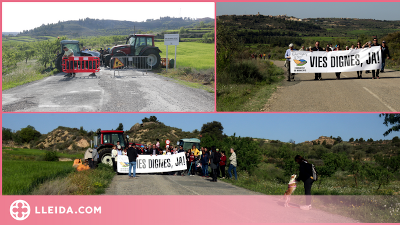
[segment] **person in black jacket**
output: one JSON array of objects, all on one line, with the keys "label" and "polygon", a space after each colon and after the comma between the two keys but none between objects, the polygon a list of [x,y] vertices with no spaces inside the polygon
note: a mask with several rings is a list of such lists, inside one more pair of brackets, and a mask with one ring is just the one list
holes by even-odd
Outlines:
[{"label": "person in black jacket", "polygon": [[[319,46],[319,42],[318,40],[315,44],[315,47],[312,48],[311,51],[323,51],[323,48]],[[321,77],[321,73],[315,73],[315,79],[313,80],[319,80],[323,79]]]},{"label": "person in black jacket", "polygon": [[217,170],[220,159],[220,155],[219,154],[216,150],[215,146],[214,146],[211,148],[212,152],[210,156],[210,164],[212,171],[212,178],[211,182],[217,182]]},{"label": "person in black jacket", "polygon": [[[372,79],[379,79],[379,73],[380,69],[375,70],[377,71],[373,70],[372,71]],[[373,46],[380,46],[377,42],[377,38],[374,38],[373,41],[374,42],[370,45]]]},{"label": "person in black jacket", "polygon": [[307,205],[299,207],[302,209],[307,210],[311,209],[311,188],[314,181],[313,178],[312,165],[306,160],[302,157],[300,155],[296,155],[295,157],[295,161],[300,164],[300,171],[299,175],[296,179],[297,182],[301,181],[300,180],[304,182],[304,186],[306,198],[306,204]]},{"label": "person in black jacket", "polygon": [[[136,158],[138,157],[137,150],[130,145],[129,144],[129,148],[127,150],[127,155],[129,159],[129,178],[135,178],[136,180]],[[132,175],[131,177],[131,173],[132,171]]]},{"label": "person in black jacket", "polygon": [[384,72],[385,62],[386,58],[389,59],[390,57],[390,55],[388,47],[386,46],[386,42],[384,41],[382,41],[381,49],[382,55],[382,64],[380,72]]}]

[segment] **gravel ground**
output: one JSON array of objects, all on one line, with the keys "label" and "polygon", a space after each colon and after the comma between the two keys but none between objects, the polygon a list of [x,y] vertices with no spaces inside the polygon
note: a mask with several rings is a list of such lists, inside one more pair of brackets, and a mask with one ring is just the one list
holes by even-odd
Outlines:
[{"label": "gravel ground", "polygon": [[[307,73],[295,75],[295,81],[290,82],[284,81],[282,86],[273,94],[263,111],[278,112],[396,112],[400,111],[400,72],[391,70],[385,69],[385,73],[380,73],[380,79],[372,79],[371,73],[367,74],[363,73],[363,79],[357,79],[356,72],[347,72],[341,74],[341,79],[337,81],[334,73],[322,73],[322,81],[314,81],[314,74]],[[276,65],[286,69],[283,65],[284,61],[273,61]]]},{"label": "gravel ground", "polygon": [[65,73],[60,73],[44,79],[3,91],[2,100],[2,107],[4,112],[214,112],[214,94],[203,90],[192,88],[178,84],[173,80],[150,72],[146,73],[135,71],[126,71],[116,72],[114,77],[114,71],[103,70],[98,73],[96,77],[89,77],[87,73],[78,73],[75,78],[64,78]]}]

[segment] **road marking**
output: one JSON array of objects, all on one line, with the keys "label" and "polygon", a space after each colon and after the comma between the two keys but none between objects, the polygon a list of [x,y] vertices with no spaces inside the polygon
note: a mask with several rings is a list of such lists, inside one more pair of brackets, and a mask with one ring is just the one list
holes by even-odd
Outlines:
[{"label": "road marking", "polygon": [[191,190],[184,186],[180,184],[168,177],[167,177],[169,180],[175,183],[189,191],[192,192],[197,195],[201,195],[200,194],[192,190]]},{"label": "road marking", "polygon": [[383,104],[393,112],[395,112],[397,111],[389,106],[389,105],[382,101],[382,99],[381,99],[375,94],[365,87],[363,87],[363,88],[376,98]]}]

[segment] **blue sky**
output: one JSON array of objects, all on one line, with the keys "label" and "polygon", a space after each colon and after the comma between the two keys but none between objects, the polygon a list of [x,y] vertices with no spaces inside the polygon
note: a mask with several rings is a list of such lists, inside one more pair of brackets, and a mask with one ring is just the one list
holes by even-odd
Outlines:
[{"label": "blue sky", "polygon": [[185,131],[192,131],[196,129],[200,130],[203,124],[208,122],[217,121],[221,122],[224,128],[224,133],[228,135],[232,135],[236,132],[236,136],[262,138],[287,142],[291,139],[297,143],[314,140],[321,136],[341,136],[343,140],[348,140],[352,137],[356,139],[362,137],[365,139],[372,138],[375,140],[384,139],[391,139],[395,136],[400,136],[399,132],[393,133],[386,137],[382,134],[388,129],[383,123],[383,119],[376,113],[161,113],[157,114],[137,113],[21,113],[3,113],[2,123],[2,127],[18,130],[32,124],[40,133],[48,133],[59,126],[74,127],[78,128],[82,125],[85,130],[110,129],[116,129],[119,123],[123,123],[125,131],[136,123],[140,123],[143,118],[155,115],[160,121],[169,126],[180,128]]},{"label": "blue sky", "polygon": [[282,15],[293,16],[299,18],[324,18],[329,17],[342,18],[340,17],[349,18],[358,18],[384,20],[400,20],[399,7],[400,9],[400,2],[250,2],[238,2],[232,3],[218,2],[216,5],[217,15],[230,15],[234,14],[238,15],[249,14],[257,14],[258,12],[263,15]]}]

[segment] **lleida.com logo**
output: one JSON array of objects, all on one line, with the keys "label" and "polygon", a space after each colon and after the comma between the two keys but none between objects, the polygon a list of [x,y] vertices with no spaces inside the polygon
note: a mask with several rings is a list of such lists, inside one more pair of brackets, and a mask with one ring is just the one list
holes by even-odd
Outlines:
[{"label": "lleida.com logo", "polygon": [[[49,214],[101,214],[101,206],[95,207],[97,206],[82,206],[78,207],[74,212],[73,207],[69,206],[68,207],[60,206],[34,206],[34,214],[40,214],[44,215]],[[16,220],[21,221],[27,219],[31,212],[31,210],[30,206],[26,201],[22,200],[16,200],[11,204],[10,209],[10,215]]]},{"label": "lleida.com logo", "polygon": [[11,215],[14,219],[19,221],[24,220],[30,215],[30,207],[28,203],[26,201],[22,200],[17,200],[13,202],[10,207],[10,213]]},{"label": "lleida.com logo", "polygon": [[302,59],[298,60],[294,59],[294,61],[297,65],[298,66],[303,66],[308,62],[306,60]]}]

